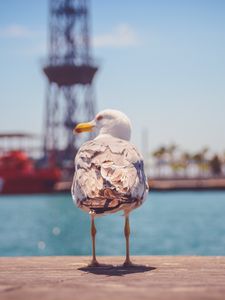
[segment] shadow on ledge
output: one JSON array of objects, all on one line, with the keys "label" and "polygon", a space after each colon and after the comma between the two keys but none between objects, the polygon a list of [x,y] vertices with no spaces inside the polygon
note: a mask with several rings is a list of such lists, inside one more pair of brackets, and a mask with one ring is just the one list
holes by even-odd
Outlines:
[{"label": "shadow on ledge", "polygon": [[151,267],[146,265],[136,265],[129,267],[125,267],[122,265],[113,266],[111,265],[105,265],[107,266],[93,267],[89,267],[89,266],[78,268],[78,270],[83,271],[88,273],[92,273],[96,275],[116,276],[123,276],[129,274],[137,273],[141,273],[151,271],[156,269],[155,267]]}]

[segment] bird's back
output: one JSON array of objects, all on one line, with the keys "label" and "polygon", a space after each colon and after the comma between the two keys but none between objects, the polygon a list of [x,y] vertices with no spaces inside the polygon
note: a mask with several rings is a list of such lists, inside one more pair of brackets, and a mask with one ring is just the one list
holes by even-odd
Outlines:
[{"label": "bird's back", "polygon": [[143,161],[142,158],[134,146],[129,142],[121,139],[110,137],[99,138],[89,141],[82,145],[77,154],[75,160],[75,172],[72,187],[72,192],[73,198],[77,205],[83,210],[97,214],[101,214],[113,212],[120,210],[124,210],[128,212],[133,209],[141,205],[147,193],[148,187],[144,171]]}]

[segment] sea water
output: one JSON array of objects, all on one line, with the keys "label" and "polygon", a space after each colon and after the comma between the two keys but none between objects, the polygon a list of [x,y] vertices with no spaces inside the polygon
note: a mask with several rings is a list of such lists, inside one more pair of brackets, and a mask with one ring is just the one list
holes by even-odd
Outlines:
[{"label": "sea water", "polygon": [[[146,201],[141,207],[132,212],[130,216],[131,236],[130,242],[131,246],[131,254],[136,255],[225,255],[225,191],[211,191],[209,192],[150,192]],[[60,194],[56,195],[0,196],[0,256],[53,255],[91,255],[90,222],[88,214],[75,207],[69,194]],[[96,218],[97,236],[96,242],[98,255],[124,255],[125,251],[124,228],[124,218],[121,213]]]}]

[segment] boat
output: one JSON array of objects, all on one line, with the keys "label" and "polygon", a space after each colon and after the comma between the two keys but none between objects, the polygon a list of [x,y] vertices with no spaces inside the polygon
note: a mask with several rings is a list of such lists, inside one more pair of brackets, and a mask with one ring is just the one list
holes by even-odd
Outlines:
[{"label": "boat", "polygon": [[54,191],[55,184],[59,181],[61,177],[61,173],[60,169],[54,166],[50,166],[40,167],[36,166],[35,161],[28,157],[25,151],[19,150],[13,150],[5,153],[1,154],[0,159],[0,194],[25,194],[46,193],[50,193]]}]

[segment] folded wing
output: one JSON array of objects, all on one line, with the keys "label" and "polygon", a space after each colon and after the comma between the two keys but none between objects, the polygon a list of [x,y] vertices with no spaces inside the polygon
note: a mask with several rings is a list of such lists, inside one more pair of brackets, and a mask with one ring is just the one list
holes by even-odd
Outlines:
[{"label": "folded wing", "polygon": [[72,195],[78,206],[88,211],[92,210],[96,213],[114,212],[116,210],[133,208],[140,205],[144,199],[148,189],[146,178],[144,172],[143,160],[134,146],[129,142],[119,139],[110,137],[110,138],[95,139],[84,144],[80,149],[75,158],[75,171],[72,188]]}]

